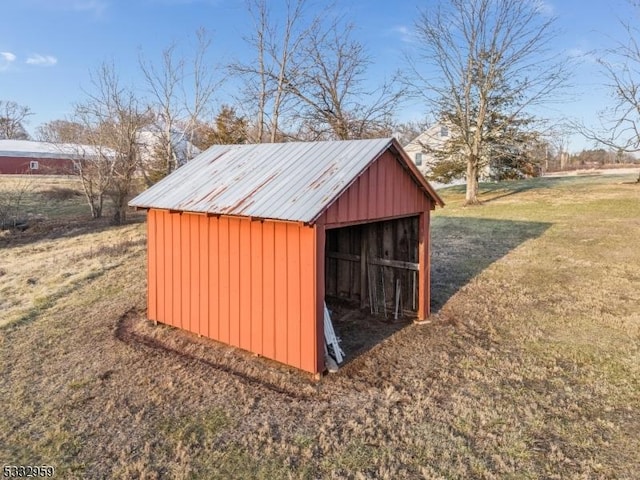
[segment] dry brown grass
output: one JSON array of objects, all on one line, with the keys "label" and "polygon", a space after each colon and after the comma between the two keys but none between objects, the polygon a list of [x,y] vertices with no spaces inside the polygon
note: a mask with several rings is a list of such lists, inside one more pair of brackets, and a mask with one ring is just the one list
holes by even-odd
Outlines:
[{"label": "dry brown grass", "polygon": [[[102,273],[82,279],[22,321],[15,321],[0,329],[0,461],[4,464],[49,464],[57,466],[59,478],[553,478],[636,478],[640,468],[640,253],[640,188],[616,176],[518,182],[488,189],[482,208],[460,208],[463,197],[456,189],[445,192],[446,209],[437,212],[433,222],[434,322],[426,326],[407,325],[348,363],[340,372],[316,384],[297,372],[168,327],[155,326],[144,320],[145,266],[142,225],[4,247],[0,259],[0,285],[10,282],[22,285],[15,268],[2,265],[6,258],[22,256],[34,271],[52,255],[76,255],[77,272],[68,266],[71,276],[95,267]],[[130,240],[121,255],[95,246]],[[36,277],[55,285],[44,267]]]},{"label": "dry brown grass", "polygon": [[4,203],[13,204],[17,194],[23,191],[27,193],[21,201],[17,213],[12,210],[11,214],[17,214],[20,220],[28,220],[32,223],[40,221],[71,216],[76,217],[86,217],[89,212],[78,177],[68,176],[24,175],[0,175],[0,209]]}]

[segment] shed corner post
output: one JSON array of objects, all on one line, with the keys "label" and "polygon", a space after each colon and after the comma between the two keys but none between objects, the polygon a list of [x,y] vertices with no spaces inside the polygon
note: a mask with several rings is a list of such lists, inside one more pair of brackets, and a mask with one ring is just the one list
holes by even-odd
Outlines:
[{"label": "shed corner post", "polygon": [[322,373],[324,370],[324,313],[325,291],[325,253],[326,231],[324,223],[317,222],[315,226],[316,237],[315,241],[316,245],[315,272],[315,279],[316,305],[315,311],[316,333],[316,373]]},{"label": "shed corner post", "polygon": [[420,213],[419,218],[419,269],[418,312],[417,324],[424,322],[430,317],[430,271],[431,267],[430,262],[430,211],[427,210]]}]

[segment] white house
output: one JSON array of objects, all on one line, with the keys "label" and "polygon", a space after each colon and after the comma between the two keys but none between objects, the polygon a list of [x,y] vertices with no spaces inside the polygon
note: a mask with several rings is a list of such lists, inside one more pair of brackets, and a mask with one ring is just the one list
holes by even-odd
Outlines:
[{"label": "white house", "polygon": [[428,173],[435,159],[434,155],[428,150],[433,149],[437,150],[443,148],[444,144],[450,137],[450,133],[449,129],[445,124],[437,123],[430,127],[403,147],[406,152],[418,168],[423,174]]},{"label": "white house", "polygon": [[[423,175],[430,173],[436,159],[432,151],[442,149],[452,134],[449,127],[442,123],[436,123],[430,127],[403,147],[409,156]],[[492,166],[488,164],[480,169],[480,180],[487,181],[491,179]],[[443,184],[433,181],[429,181],[434,188],[442,188],[448,186],[461,184],[465,183],[465,177],[454,180],[448,184]]]},{"label": "white house", "polygon": [[[151,127],[138,132],[138,142],[141,148],[141,155],[143,163],[151,161],[157,154],[157,149],[163,145],[163,138],[166,133],[155,127]],[[177,166],[182,166],[201,152],[200,150],[187,139],[187,135],[183,132],[173,130],[171,133],[171,141],[176,158],[175,159]]]}]

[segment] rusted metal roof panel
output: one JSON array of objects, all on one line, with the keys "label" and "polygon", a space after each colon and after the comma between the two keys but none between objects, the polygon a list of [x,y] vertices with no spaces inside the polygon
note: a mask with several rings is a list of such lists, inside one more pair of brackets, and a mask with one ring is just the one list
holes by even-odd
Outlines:
[{"label": "rusted metal roof panel", "polygon": [[398,145],[393,139],[386,139],[313,142],[297,142],[273,144],[231,145],[213,146],[167,177],[133,199],[129,204],[134,207],[159,209],[305,222],[312,222],[374,161],[393,144]]}]

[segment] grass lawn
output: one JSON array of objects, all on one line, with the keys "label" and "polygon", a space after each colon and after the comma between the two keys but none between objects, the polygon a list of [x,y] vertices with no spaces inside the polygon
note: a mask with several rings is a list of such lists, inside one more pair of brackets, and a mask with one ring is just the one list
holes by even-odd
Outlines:
[{"label": "grass lawn", "polygon": [[536,179],[484,186],[482,207],[462,208],[464,193],[459,186],[442,191],[447,207],[436,211],[432,221],[432,324],[404,326],[318,384],[295,371],[174,329],[145,322],[145,230],[142,222],[115,227],[87,220],[61,230],[45,228],[0,237],[0,462],[4,465],[55,465],[58,478],[265,478],[436,478],[531,479],[638,478],[640,459],[640,186],[632,184],[637,174]]}]

